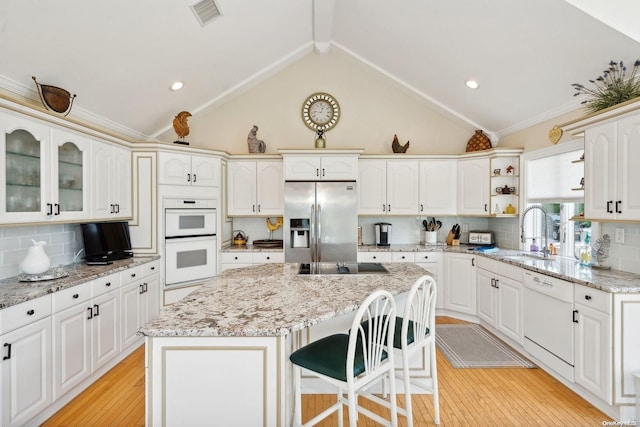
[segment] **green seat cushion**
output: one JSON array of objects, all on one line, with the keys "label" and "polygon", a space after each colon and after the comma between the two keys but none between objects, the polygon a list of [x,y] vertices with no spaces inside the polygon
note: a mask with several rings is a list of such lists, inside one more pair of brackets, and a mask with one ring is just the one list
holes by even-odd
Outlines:
[{"label": "green seat cushion", "polygon": [[[349,339],[349,335],[345,334],[335,334],[315,341],[293,352],[290,357],[291,362],[297,365],[315,372],[346,382],[346,362]],[[356,377],[365,371],[361,340],[359,339],[357,343],[354,362],[353,373]],[[382,358],[383,360],[387,358],[387,353],[383,351]]]}]

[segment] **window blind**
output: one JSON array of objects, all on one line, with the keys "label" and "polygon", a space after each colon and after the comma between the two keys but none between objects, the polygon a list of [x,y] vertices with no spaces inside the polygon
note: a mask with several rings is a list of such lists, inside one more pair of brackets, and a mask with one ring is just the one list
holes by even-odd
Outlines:
[{"label": "window blind", "polygon": [[535,203],[546,203],[553,202],[557,203],[568,202],[582,202],[584,198],[584,191],[573,191],[572,189],[580,187],[580,182],[584,175],[584,162],[572,163],[572,161],[579,159],[584,150],[577,150],[530,160],[527,166],[527,174],[526,181],[528,202]]}]

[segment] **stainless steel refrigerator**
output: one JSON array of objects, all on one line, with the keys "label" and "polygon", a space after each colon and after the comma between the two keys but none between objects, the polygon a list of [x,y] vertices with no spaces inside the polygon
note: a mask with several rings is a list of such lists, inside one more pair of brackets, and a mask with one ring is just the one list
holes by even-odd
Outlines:
[{"label": "stainless steel refrigerator", "polygon": [[356,182],[308,182],[285,182],[284,201],[284,240],[285,262],[309,264],[309,273],[314,274],[325,272],[338,265],[357,265],[357,189]]}]

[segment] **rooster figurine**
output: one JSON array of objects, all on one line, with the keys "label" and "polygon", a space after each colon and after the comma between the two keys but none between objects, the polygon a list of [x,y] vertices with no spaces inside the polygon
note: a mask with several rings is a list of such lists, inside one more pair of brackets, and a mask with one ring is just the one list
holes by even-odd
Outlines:
[{"label": "rooster figurine", "polygon": [[394,134],[394,136],[392,144],[392,149],[394,153],[406,153],[409,147],[410,143],[409,141],[403,146],[399,144],[398,138],[396,134]]},{"label": "rooster figurine", "polygon": [[176,115],[173,121],[173,126],[175,131],[179,138],[179,140],[173,142],[175,143],[185,145],[189,145],[189,143],[184,141],[184,137],[186,137],[189,133],[189,126],[187,122],[188,118],[192,116],[192,114],[186,111],[182,111]]},{"label": "rooster figurine", "polygon": [[278,217],[275,224],[273,224],[270,220],[270,218],[266,218],[266,225],[270,233],[269,240],[273,240],[272,238],[273,232],[283,226],[283,217]]}]

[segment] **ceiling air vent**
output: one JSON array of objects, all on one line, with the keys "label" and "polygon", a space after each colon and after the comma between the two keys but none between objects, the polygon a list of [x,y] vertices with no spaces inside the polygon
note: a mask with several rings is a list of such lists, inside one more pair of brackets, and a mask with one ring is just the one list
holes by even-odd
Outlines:
[{"label": "ceiling air vent", "polygon": [[214,0],[202,0],[196,3],[195,3],[190,6],[196,17],[201,26],[203,27],[211,22],[216,18],[221,15],[220,10]]}]

